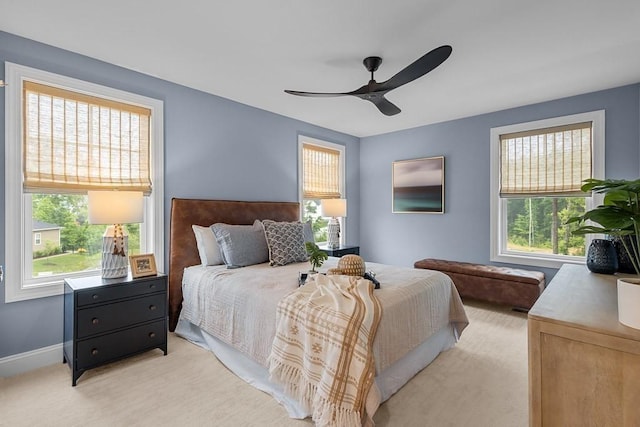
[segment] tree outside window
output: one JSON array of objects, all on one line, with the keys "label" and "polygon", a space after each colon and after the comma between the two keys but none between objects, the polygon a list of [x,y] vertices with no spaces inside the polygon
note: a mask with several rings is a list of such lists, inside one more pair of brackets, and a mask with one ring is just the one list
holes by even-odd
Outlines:
[{"label": "tree outside window", "polygon": [[[99,270],[101,265],[102,236],[106,228],[102,225],[90,225],[87,220],[87,196],[75,194],[31,194],[33,219],[61,226],[59,247],[33,252],[32,277],[48,276],[82,271]],[[129,238],[129,254],[136,254],[140,252],[140,224],[129,224],[125,225]]]}]

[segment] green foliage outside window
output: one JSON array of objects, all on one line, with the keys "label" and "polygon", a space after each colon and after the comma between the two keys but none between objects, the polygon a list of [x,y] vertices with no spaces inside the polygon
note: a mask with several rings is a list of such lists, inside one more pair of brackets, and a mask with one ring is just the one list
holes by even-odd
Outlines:
[{"label": "green foliage outside window", "polygon": [[581,256],[585,256],[585,236],[573,235],[573,231],[578,228],[577,224],[566,224],[569,218],[584,214],[585,210],[585,197],[541,197],[539,198],[529,198],[507,199],[507,249],[513,251]]},{"label": "green foliage outside window", "polygon": [[[33,253],[33,276],[48,274],[60,274],[85,270],[95,270],[100,268],[102,244],[102,237],[107,225],[92,225],[88,223],[88,215],[87,196],[75,194],[32,194],[32,214],[34,219],[61,227],[60,234],[60,245],[54,252],[48,248],[43,251],[37,251]],[[140,252],[140,224],[129,224],[124,226],[129,236],[128,240],[129,254],[135,254]]]},{"label": "green foliage outside window", "polygon": [[320,204],[320,200],[304,200],[303,205],[304,206],[303,223],[311,219],[312,229],[314,233],[314,238],[317,243],[327,242],[327,233],[328,219],[321,216],[319,212]]}]

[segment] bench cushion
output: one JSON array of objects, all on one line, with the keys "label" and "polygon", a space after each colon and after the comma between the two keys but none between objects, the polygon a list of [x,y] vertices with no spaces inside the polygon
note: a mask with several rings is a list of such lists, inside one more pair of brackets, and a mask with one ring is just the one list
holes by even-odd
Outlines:
[{"label": "bench cushion", "polygon": [[545,276],[542,272],[461,262],[435,259],[423,259],[414,263],[413,267],[440,271],[450,276],[456,286],[459,293],[462,297],[468,297],[502,304],[506,304],[519,308],[530,309],[544,289],[545,283]]},{"label": "bench cushion", "polygon": [[419,268],[436,270],[444,272],[452,272],[490,278],[500,279],[532,284],[539,285],[541,281],[544,282],[545,277],[543,272],[525,270],[506,267],[502,267],[461,262],[436,259],[423,259],[415,263],[414,267]]}]

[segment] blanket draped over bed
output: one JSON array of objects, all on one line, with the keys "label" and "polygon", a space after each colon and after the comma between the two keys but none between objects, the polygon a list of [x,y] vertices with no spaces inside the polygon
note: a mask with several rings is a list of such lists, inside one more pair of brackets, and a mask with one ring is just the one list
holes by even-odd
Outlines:
[{"label": "blanket draped over bed", "polygon": [[[308,269],[308,263],[295,264],[274,268],[266,263],[237,269],[227,269],[223,266],[207,267],[195,266],[184,269],[183,288],[184,302],[180,318],[193,324],[267,368],[272,344],[276,331],[276,307],[283,298],[298,287],[298,273]],[[381,372],[443,327],[453,327],[458,337],[468,322],[461,300],[450,278],[442,273],[428,270],[406,268],[373,263],[367,263],[367,267],[375,271],[382,287],[374,292],[383,307],[384,317],[380,323],[374,343],[376,371]],[[323,266],[328,269],[336,267],[339,259],[330,257]]]},{"label": "blanket draped over bed", "polygon": [[[373,351],[373,343],[382,312],[380,303],[373,293],[373,284],[364,278],[349,276],[327,276],[318,274],[313,276],[306,284],[288,295],[279,302],[277,309],[276,332],[269,359],[269,370],[272,381],[282,384],[287,393],[301,402],[318,426],[359,427],[367,416],[365,408],[366,399],[374,382],[375,370]],[[380,402],[374,402],[374,412]]]}]

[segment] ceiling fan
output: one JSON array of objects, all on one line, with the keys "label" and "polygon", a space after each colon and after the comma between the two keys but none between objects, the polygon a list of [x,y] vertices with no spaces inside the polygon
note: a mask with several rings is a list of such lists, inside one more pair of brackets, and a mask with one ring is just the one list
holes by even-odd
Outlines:
[{"label": "ceiling fan", "polygon": [[384,95],[388,92],[412,81],[422,76],[436,68],[448,58],[452,52],[452,47],[448,45],[443,45],[427,53],[397,73],[385,82],[379,83],[374,80],[374,73],[378,68],[382,62],[382,58],[376,56],[368,57],[363,60],[363,64],[371,74],[371,80],[365,85],[351,92],[337,93],[329,93],[307,92],[289,90],[285,90],[286,93],[294,95],[312,97],[334,97],[350,95],[372,102],[382,113],[388,116],[392,116],[401,112],[400,108],[386,99]]}]

